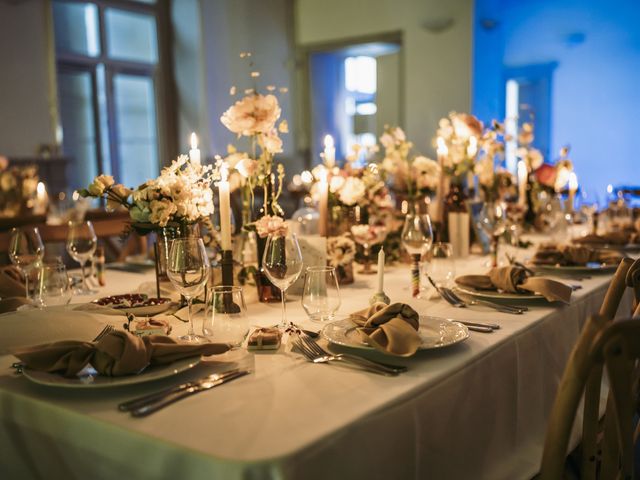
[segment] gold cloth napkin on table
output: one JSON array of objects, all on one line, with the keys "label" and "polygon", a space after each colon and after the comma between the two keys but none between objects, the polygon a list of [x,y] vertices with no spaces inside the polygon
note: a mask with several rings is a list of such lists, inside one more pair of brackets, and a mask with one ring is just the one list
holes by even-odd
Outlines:
[{"label": "gold cloth napkin on table", "polygon": [[8,266],[0,268],[0,298],[17,297],[25,297],[25,285],[20,271],[15,266]]},{"label": "gold cloth napkin on table", "polygon": [[541,294],[548,301],[561,301],[565,303],[569,303],[572,291],[571,287],[561,282],[542,277],[532,277],[530,273],[525,269],[517,266],[493,268],[487,275],[464,275],[456,278],[455,282],[460,285],[480,290],[499,290],[510,293],[518,293],[529,292]]},{"label": "gold cloth napkin on table", "polygon": [[141,338],[124,331],[114,331],[95,343],[69,340],[17,349],[12,352],[18,359],[34,370],[50,372],[62,372],[64,376],[73,377],[88,364],[92,365],[98,373],[108,376],[119,376],[139,373],[148,365],[168,364],[181,359],[202,355],[211,355],[223,353],[229,350],[230,346],[226,344],[210,343],[193,345],[179,344],[171,338],[160,335],[152,335]]},{"label": "gold cloth napkin on table", "polygon": [[583,266],[591,262],[607,265],[618,265],[624,256],[615,251],[593,249],[585,246],[563,245],[543,245],[538,249],[531,263],[538,265]]},{"label": "gold cloth napkin on table", "polygon": [[407,304],[399,303],[389,305],[379,302],[367,308],[351,314],[350,319],[358,326],[357,330],[363,340],[375,348],[389,354],[400,356],[412,356],[421,344],[421,339],[418,333],[419,323],[419,314]]}]

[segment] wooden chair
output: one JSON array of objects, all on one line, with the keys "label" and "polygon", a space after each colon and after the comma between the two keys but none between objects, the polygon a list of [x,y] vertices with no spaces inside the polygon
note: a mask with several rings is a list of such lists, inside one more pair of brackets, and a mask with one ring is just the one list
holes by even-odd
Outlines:
[{"label": "wooden chair", "polygon": [[[606,368],[610,385],[609,399],[604,429],[604,440],[610,453],[603,456],[600,474],[601,479],[632,479],[634,474],[634,439],[633,422],[638,400],[636,364],[640,358],[640,321],[633,319],[611,322],[605,317],[598,315],[589,319],[572,353],[562,378],[549,420],[541,466],[540,480],[557,480],[562,478],[571,431],[580,401],[584,393],[586,406],[588,383],[593,370]],[[591,467],[580,473],[582,478],[596,478],[597,455],[590,451],[583,451],[583,462]],[[597,415],[595,421],[591,416],[589,428],[597,431]],[[585,429],[583,425],[583,443]]]}]

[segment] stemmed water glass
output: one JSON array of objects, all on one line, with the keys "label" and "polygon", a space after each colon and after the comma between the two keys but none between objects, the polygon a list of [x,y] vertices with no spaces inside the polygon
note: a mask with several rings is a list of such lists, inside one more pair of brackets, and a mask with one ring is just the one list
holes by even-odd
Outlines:
[{"label": "stemmed water glass", "polygon": [[76,262],[80,263],[81,268],[82,280],[81,287],[74,293],[82,295],[87,295],[96,293],[96,291],[89,288],[86,278],[85,269],[85,265],[92,257],[95,252],[97,245],[97,238],[92,223],[89,221],[71,222],[69,224],[69,228],[66,245],[66,249],[69,254]]},{"label": "stemmed water glass", "polygon": [[178,338],[184,341],[194,343],[206,341],[205,337],[195,334],[192,316],[192,303],[194,298],[203,293],[206,284],[209,278],[210,269],[208,256],[202,238],[179,238],[173,240],[170,247],[167,274],[169,279],[174,286],[187,301],[188,307],[188,333]]},{"label": "stemmed water glass", "polygon": [[386,226],[371,222],[366,224],[354,225],[351,228],[351,232],[356,243],[363,245],[364,251],[365,261],[363,269],[358,272],[362,274],[375,274],[376,270],[372,269],[370,255],[371,246],[381,243],[387,238],[387,230]]},{"label": "stemmed water glass", "polygon": [[406,251],[411,255],[413,260],[412,267],[412,295],[418,298],[420,291],[420,258],[422,253],[430,248],[433,241],[433,233],[430,218],[428,214],[421,214],[416,211],[408,214],[405,220],[401,236],[402,243]]},{"label": "stemmed water glass", "polygon": [[504,204],[498,201],[494,201],[485,203],[479,215],[479,226],[491,237],[492,251],[491,267],[498,267],[498,252],[499,238],[506,230],[507,225],[506,218],[506,210]]},{"label": "stemmed water glass", "polygon": [[32,268],[42,261],[44,254],[44,246],[37,227],[12,228],[8,254],[11,262],[18,268],[25,279],[25,295],[28,300],[30,298],[29,281],[29,273]]},{"label": "stemmed water glass", "polygon": [[289,231],[285,234],[269,234],[263,256],[263,269],[268,279],[277,287],[281,290],[282,310],[282,319],[279,328],[284,329],[287,327],[285,299],[286,290],[297,280],[302,270],[303,265],[302,256],[296,234]]}]

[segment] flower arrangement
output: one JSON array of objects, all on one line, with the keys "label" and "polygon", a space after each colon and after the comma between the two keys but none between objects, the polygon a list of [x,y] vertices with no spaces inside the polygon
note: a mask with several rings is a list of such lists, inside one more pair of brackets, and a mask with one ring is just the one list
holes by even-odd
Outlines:
[{"label": "flower arrangement", "polygon": [[478,149],[478,143],[483,135],[483,124],[472,114],[451,112],[448,116],[440,120],[437,132],[437,145],[442,165],[443,173],[448,176],[460,178],[464,174],[473,171]]},{"label": "flower arrangement", "polygon": [[384,157],[381,163],[381,167],[390,178],[393,189],[397,192],[404,192],[411,200],[418,194],[427,194],[435,191],[441,174],[440,165],[435,161],[424,156],[413,154],[413,143],[407,140],[405,132],[399,127],[385,126],[385,130],[379,140],[384,150]]},{"label": "flower arrangement", "polygon": [[260,238],[265,238],[270,235],[279,236],[286,236],[288,232],[288,225],[281,217],[277,216],[265,215],[253,223],[254,226],[257,233]]},{"label": "flower arrangement", "polygon": [[141,233],[169,226],[194,224],[208,220],[214,211],[213,192],[211,188],[212,176],[212,167],[192,164],[187,155],[181,155],[169,166],[162,169],[160,176],[132,189],[121,184],[117,184],[112,176],[100,175],[85,189],[77,190],[81,197],[106,198],[107,208],[112,210],[123,207],[128,210],[134,228]]},{"label": "flower arrangement", "polygon": [[[282,111],[275,92],[286,93],[287,88],[270,85],[266,87],[266,93],[259,93],[256,81],[260,76],[260,72],[253,70],[252,53],[244,52],[239,56],[248,61],[253,87],[244,90],[244,96],[238,100],[223,113],[220,120],[225,127],[237,135],[238,139],[244,138],[249,141],[249,152],[240,152],[234,147],[229,148],[229,157],[218,161],[227,161],[231,174],[237,173],[240,177],[235,186],[242,188],[243,210],[243,221],[245,225],[250,223],[254,197],[253,193],[256,188],[263,188],[263,215],[267,215],[271,212],[282,216],[283,210],[277,202],[283,188],[285,172],[282,164],[277,165],[274,172],[274,156],[282,152],[283,144],[280,134],[289,132],[287,120],[280,120]],[[238,89],[234,86],[229,90],[232,96],[237,95]]]},{"label": "flower arrangement", "polygon": [[508,193],[515,193],[514,189],[515,183],[512,173],[500,166],[504,160],[505,142],[506,138],[503,123],[493,120],[491,126],[485,130],[479,142],[480,150],[477,161],[474,168],[474,172],[478,177],[478,183],[483,192],[485,200],[488,201],[504,197]]},{"label": "flower arrangement", "polygon": [[342,236],[329,237],[327,241],[327,248],[328,264],[336,268],[348,266],[355,260],[356,250],[356,245],[354,241],[346,235],[340,235]]},{"label": "flower arrangement", "polygon": [[9,160],[5,157],[0,157],[0,216],[16,216],[23,210],[32,208],[34,199],[39,181],[38,170],[36,166],[15,166],[9,167]]}]

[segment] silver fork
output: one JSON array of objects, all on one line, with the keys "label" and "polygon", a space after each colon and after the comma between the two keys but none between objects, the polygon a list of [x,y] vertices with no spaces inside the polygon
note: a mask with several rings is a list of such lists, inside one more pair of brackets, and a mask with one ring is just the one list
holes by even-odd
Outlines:
[{"label": "silver fork", "polygon": [[[108,323],[98,334],[91,342],[96,342],[100,340],[105,336],[115,330],[114,326]],[[11,367],[16,370],[15,374],[21,374],[25,365],[23,362],[14,362]]]},{"label": "silver fork", "polygon": [[456,303],[459,308],[463,308],[472,305],[476,305],[487,306],[503,313],[516,314],[522,314],[523,312],[528,310],[528,308],[523,306],[517,306],[498,304],[485,300],[481,300],[473,298],[467,298],[463,299],[452,290],[447,288],[442,288],[443,292]]},{"label": "silver fork", "polygon": [[330,356],[339,359],[355,362],[364,365],[372,366],[375,368],[382,368],[392,373],[402,373],[407,371],[407,367],[391,365],[373,361],[356,355],[348,354],[336,354],[329,352],[323,348],[310,336],[303,331],[300,336],[302,340],[306,345],[320,356]]},{"label": "silver fork", "polygon": [[334,355],[320,355],[309,347],[302,337],[299,336],[293,340],[294,344],[307,360],[314,363],[328,363],[332,361],[337,361],[345,365],[362,369],[369,372],[390,376],[397,376],[400,372],[391,371],[377,366],[367,365],[363,363],[359,363],[348,361],[343,357],[339,357]]}]

